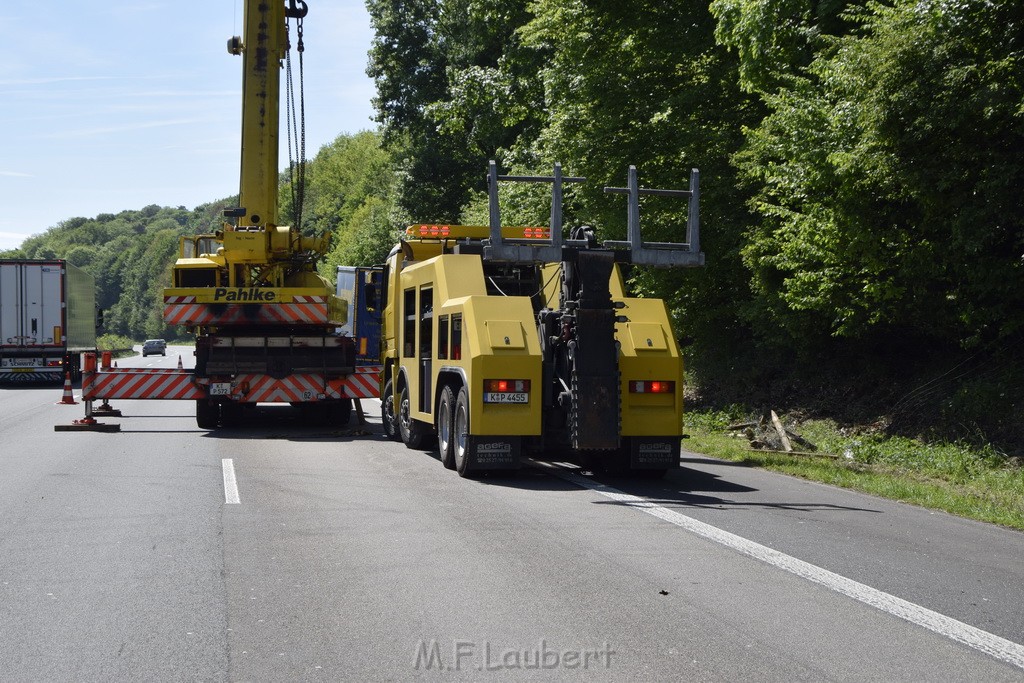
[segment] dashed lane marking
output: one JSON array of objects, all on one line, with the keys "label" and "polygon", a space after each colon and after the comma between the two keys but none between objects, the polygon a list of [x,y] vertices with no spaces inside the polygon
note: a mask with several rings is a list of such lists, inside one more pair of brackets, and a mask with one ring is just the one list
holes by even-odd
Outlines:
[{"label": "dashed lane marking", "polygon": [[238,492],[236,476],[233,463],[233,459],[222,459],[223,478],[225,498],[225,504],[240,504],[239,492]]}]

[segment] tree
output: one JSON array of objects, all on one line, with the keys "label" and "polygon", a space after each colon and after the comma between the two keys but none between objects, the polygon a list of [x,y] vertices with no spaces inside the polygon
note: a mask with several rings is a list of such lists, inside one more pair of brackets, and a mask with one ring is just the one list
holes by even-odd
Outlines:
[{"label": "tree", "polygon": [[386,0],[371,0],[368,6],[376,33],[368,72],[377,82],[378,95],[375,102],[385,144],[399,163],[398,203],[404,212],[423,222],[454,221],[474,189],[482,189],[486,163],[539,124],[543,104],[534,51],[522,50],[517,31],[529,18],[526,0],[496,4],[482,0],[441,0],[437,2]]},{"label": "tree", "polygon": [[769,94],[786,85],[792,77],[800,75],[821,49],[827,45],[827,37],[845,34],[849,27],[842,17],[847,8],[863,6],[862,0],[714,0],[709,7],[718,22],[715,33],[719,43],[737,52],[739,60],[738,76],[740,85],[747,91]]},{"label": "tree", "polygon": [[748,149],[738,158],[746,176],[760,186],[753,205],[763,220],[752,228],[743,254],[767,320],[806,347],[821,338],[813,330],[854,338],[893,334],[969,345],[1020,330],[1024,305],[1024,270],[1019,256],[1024,249],[1024,207],[1016,189],[1024,179],[1024,164],[1014,151],[1024,145],[1023,89],[1018,44],[1024,9],[1013,1],[951,3],[935,0],[928,2],[901,1],[891,8],[875,4],[856,16],[862,29],[834,41],[834,48],[816,57],[807,75],[767,99],[772,113],[750,137]]}]

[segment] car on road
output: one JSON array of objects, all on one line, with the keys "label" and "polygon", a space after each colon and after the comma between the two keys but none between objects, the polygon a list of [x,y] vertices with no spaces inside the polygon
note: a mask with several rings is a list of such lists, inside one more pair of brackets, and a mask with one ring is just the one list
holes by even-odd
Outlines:
[{"label": "car on road", "polygon": [[166,341],[162,339],[149,339],[144,342],[142,349],[142,356],[145,357],[158,354],[166,357]]}]

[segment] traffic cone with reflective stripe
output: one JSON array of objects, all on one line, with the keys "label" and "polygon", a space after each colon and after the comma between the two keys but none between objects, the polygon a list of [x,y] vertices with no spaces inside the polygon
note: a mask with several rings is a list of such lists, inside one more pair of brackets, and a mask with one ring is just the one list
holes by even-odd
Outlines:
[{"label": "traffic cone with reflective stripe", "polygon": [[62,400],[57,403],[62,404],[77,405],[77,403],[74,399],[71,382],[70,373],[66,371],[65,377]]},{"label": "traffic cone with reflective stripe", "polygon": [[181,355],[179,355],[178,363],[176,368],[180,370],[184,368],[183,367]]}]

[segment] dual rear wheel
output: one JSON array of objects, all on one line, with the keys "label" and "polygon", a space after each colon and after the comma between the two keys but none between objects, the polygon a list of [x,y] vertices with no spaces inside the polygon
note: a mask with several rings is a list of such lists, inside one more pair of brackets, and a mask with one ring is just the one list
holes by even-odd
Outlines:
[{"label": "dual rear wheel", "polygon": [[403,383],[399,395],[397,420],[399,433],[403,442],[411,449],[423,449],[427,447],[430,439],[429,426],[411,417],[411,402],[408,385]]},{"label": "dual rear wheel", "polygon": [[468,450],[469,418],[469,397],[465,387],[460,387],[456,396],[450,384],[443,388],[438,404],[436,426],[438,437],[438,448],[442,465],[448,469],[455,469],[460,476],[467,477],[472,471],[471,457]]}]

